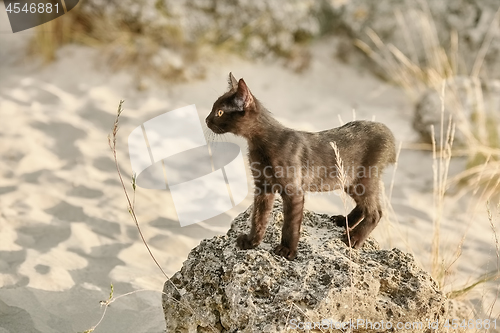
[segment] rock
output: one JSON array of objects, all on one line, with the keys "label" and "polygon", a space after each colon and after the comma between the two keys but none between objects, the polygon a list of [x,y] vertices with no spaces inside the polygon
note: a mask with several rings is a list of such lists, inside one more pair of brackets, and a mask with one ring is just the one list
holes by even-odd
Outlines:
[{"label": "rock", "polygon": [[[330,0],[330,9],[336,19],[331,25],[349,36],[350,41],[358,39],[372,46],[372,50],[378,49],[367,33],[368,28],[374,31],[385,45],[390,45],[400,50],[410,59],[420,67],[430,66],[436,70],[439,65],[435,64],[440,61],[443,66],[446,61],[436,59],[436,54],[445,50],[450,50],[450,41],[452,37],[452,32],[456,32],[458,37],[457,41],[458,49],[447,61],[457,61],[462,74],[469,74],[477,61],[479,52],[485,40],[490,42],[485,50],[481,76],[496,79],[500,79],[500,27],[498,13],[499,5],[498,0],[470,0],[422,1],[382,0],[377,1],[363,0]],[[390,75],[389,71],[380,70],[377,72],[383,76]],[[382,56],[387,57],[387,53],[381,52]],[[493,21],[497,12],[497,21]],[[349,54],[354,55],[354,48]],[[350,57],[343,55],[346,60]]]},{"label": "rock", "polygon": [[[500,62],[496,61],[500,56],[500,25],[492,24],[498,7],[498,0],[465,0],[431,1],[371,0],[234,0],[88,0],[79,4],[78,11],[73,12],[76,24],[75,32],[82,30],[81,23],[85,22],[85,34],[105,44],[121,45],[131,59],[135,60],[145,53],[148,57],[169,48],[169,53],[182,57],[184,65],[181,72],[173,65],[172,70],[156,67],[162,71],[184,79],[203,76],[204,70],[192,69],[194,63],[202,62],[207,56],[197,49],[208,46],[232,51],[252,59],[275,57],[296,58],[289,64],[299,70],[307,63],[308,55],[303,56],[307,42],[328,34],[338,35],[340,42],[337,46],[337,53],[344,59],[366,65],[368,61],[354,44],[358,39],[377,49],[367,33],[368,28],[372,29],[386,45],[393,45],[421,67],[435,63],[435,57],[428,54],[430,49],[437,47],[449,49],[451,32],[456,31],[458,35],[458,62],[469,70],[473,67],[479,51],[485,40],[489,40],[483,71],[490,78],[500,78]],[[389,79],[390,71],[370,64],[368,67]],[[147,47],[133,46],[133,41],[140,37],[148,38]]]},{"label": "rock", "polygon": [[[494,146],[500,138],[500,80],[482,81],[478,78],[464,77],[454,77],[447,80],[445,85],[444,112],[443,116],[444,122],[443,141],[445,137],[450,115],[452,116],[452,120],[456,125],[456,129],[453,146],[464,146],[468,144],[473,144],[476,139],[489,146]],[[439,146],[441,135],[440,131],[441,123],[441,111],[442,107],[441,92],[434,89],[428,89],[421,97],[416,105],[413,123],[413,127],[420,135],[423,141],[431,143],[431,126],[433,124],[436,141]]]},{"label": "rock", "polygon": [[[375,240],[369,237],[361,250],[349,250],[342,240],[344,229],[334,226],[328,215],[305,211],[297,258],[293,262],[274,255],[272,249],[279,243],[283,218],[281,200],[277,199],[275,203],[265,237],[261,245],[253,250],[240,250],[235,247],[237,236],[243,232],[248,232],[251,207],[235,218],[227,235],[204,240],[190,253],[182,268],[164,286],[163,305],[168,332],[292,332],[303,331],[302,323],[323,321],[332,328],[353,319],[354,323],[359,319],[385,325],[389,322],[395,326],[399,322],[422,322],[423,328],[397,329],[402,332],[429,332],[428,323],[443,320],[451,315],[455,318],[464,312],[462,306],[447,300],[431,276],[417,265],[413,256],[397,249],[381,250]],[[360,324],[354,331],[360,332],[372,331]]]},{"label": "rock", "polygon": [[96,0],[89,0],[79,5],[81,12],[91,16],[93,22],[100,20],[107,22],[114,22],[115,26],[128,26],[134,32],[138,32],[156,41],[160,47],[181,47],[181,45],[203,43],[228,48],[252,58],[267,56],[271,54],[280,55],[292,53],[297,44],[320,34],[320,24],[317,18],[317,13],[320,9],[320,4],[309,0],[279,0],[275,1],[259,0],[220,1],[212,0],[112,0],[108,1]]}]

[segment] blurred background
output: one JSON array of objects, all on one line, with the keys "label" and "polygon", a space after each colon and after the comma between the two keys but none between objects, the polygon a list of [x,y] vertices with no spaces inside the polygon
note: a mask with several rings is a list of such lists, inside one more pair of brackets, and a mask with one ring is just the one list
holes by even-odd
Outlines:
[{"label": "blurred background", "polygon": [[[390,126],[399,144],[399,163],[386,171],[384,202],[387,213],[373,235],[383,248],[398,247],[413,254],[419,263],[431,273],[446,294],[469,304],[473,318],[498,318],[500,199],[500,5],[497,0],[402,1],[398,0],[302,0],[284,1],[146,0],[126,1],[81,0],[71,11],[45,24],[13,34],[4,2],[0,7],[0,158],[0,332],[80,332],[96,328],[96,332],[163,332],[164,322],[160,293],[165,279],[149,255],[130,216],[107,138],[113,127],[119,101],[125,99],[117,137],[117,156],[127,190],[132,193],[127,137],[133,129],[157,115],[195,103],[202,126],[215,100],[226,91],[228,72],[245,79],[253,94],[285,125],[301,130],[316,131],[334,127],[354,119],[378,120]],[[232,219],[252,204],[252,194],[231,211],[201,223],[180,228],[170,195],[166,191],[138,189],[135,195],[135,210],[145,238],[168,276],[179,270],[191,249],[203,238],[226,234]],[[341,199],[335,194],[308,195],[306,208],[335,215],[343,210]],[[112,283],[115,297],[132,291],[112,304],[102,322],[99,302],[108,298]],[[246,151],[246,142],[229,134],[215,139],[236,142]],[[205,127],[208,140],[214,139]]]}]

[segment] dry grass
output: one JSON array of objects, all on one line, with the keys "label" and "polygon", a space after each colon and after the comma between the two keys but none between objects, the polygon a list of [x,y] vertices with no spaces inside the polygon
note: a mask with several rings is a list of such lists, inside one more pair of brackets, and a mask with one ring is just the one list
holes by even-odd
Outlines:
[{"label": "dry grass", "polygon": [[114,70],[121,70],[125,68],[134,73],[138,78],[149,76],[172,81],[184,81],[188,79],[203,77],[204,72],[199,65],[200,57],[200,49],[194,44],[184,40],[181,31],[174,26],[158,31],[144,33],[141,28],[133,23],[111,17],[87,14],[83,11],[72,11],[54,20],[53,20],[35,28],[36,34],[30,46],[30,54],[39,56],[47,63],[56,59],[57,51],[64,45],[71,43],[89,46],[102,52],[98,63]]},{"label": "dry grass", "polygon": [[[488,32],[472,66],[469,70],[459,55],[458,35],[455,31],[450,33],[449,47],[445,48],[439,39],[435,23],[427,10],[407,12],[408,21],[402,13],[397,12],[396,17],[407,42],[406,49],[410,51],[405,53],[391,44],[384,43],[373,30],[366,31],[374,45],[358,41],[357,45],[379,65],[394,83],[402,87],[412,99],[417,100],[425,93],[431,91],[440,96],[441,109],[437,108],[436,113],[441,112],[441,120],[436,129],[432,128],[432,145],[420,144],[427,150],[433,150],[433,195],[434,199],[433,216],[433,232],[430,253],[430,269],[433,277],[450,298],[463,298],[480,286],[484,286],[482,299],[484,299],[488,290],[495,290],[496,294],[487,314],[491,318],[499,318],[499,315],[492,312],[499,295],[500,263],[500,248],[494,217],[487,203],[488,220],[496,251],[496,268],[481,274],[459,287],[451,286],[449,278],[461,257],[469,228],[459,241],[455,248],[444,248],[441,223],[444,218],[449,195],[453,188],[455,195],[454,199],[466,198],[470,203],[466,213],[471,215],[471,224],[486,223],[483,219],[479,221],[475,220],[480,207],[484,216],[484,202],[494,202],[496,208],[500,213],[500,125],[499,110],[493,108],[488,100],[487,84],[479,78],[485,56],[492,39],[492,29]],[[455,156],[467,157],[467,166],[465,170],[450,176],[449,171],[450,164]],[[463,138],[464,145],[454,147],[454,139],[457,135]],[[416,49],[424,50],[425,55],[424,59],[418,59]],[[470,83],[465,88],[456,83],[460,78]],[[491,26],[497,23],[500,18],[500,9],[496,14]],[[394,214],[389,214],[390,224],[397,220]],[[391,212],[390,199],[386,198],[387,206]],[[464,101],[473,101],[467,105]]]},{"label": "dry grass", "polygon": [[[347,188],[347,179],[344,167],[343,161],[340,155],[340,152],[336,143],[337,142],[329,142],[335,154],[339,177],[340,188],[343,189]],[[347,237],[349,248],[352,248],[350,241],[349,233],[348,208],[347,200],[348,200],[346,191],[340,191],[340,197],[343,203],[344,210],[344,214],[346,221],[346,229]]]},{"label": "dry grass", "polygon": [[[108,143],[112,153],[118,177],[124,193],[127,204],[128,211],[133,221],[137,228],[139,234],[150,256],[161,272],[177,293],[179,300],[163,292],[160,292],[164,295],[168,296],[172,301],[177,303],[192,313],[195,317],[202,318],[202,316],[192,308],[190,304],[183,298],[181,293],[175,284],[171,280],[165,272],[153,254],[142,232],[135,210],[136,175],[132,176],[131,184],[132,190],[132,197],[130,196],[122,176],[117,157],[117,136],[119,129],[119,125],[120,117],[123,111],[122,106],[124,102],[122,99],[119,103],[115,120],[112,127],[112,131],[108,136]],[[114,288],[111,283],[111,290],[108,299],[100,302],[100,305],[104,307],[102,314],[97,324],[86,330],[80,333],[91,333],[100,325],[106,314],[108,307],[119,298],[140,292],[149,291],[145,289],[141,290],[137,290],[115,297],[114,296]],[[218,330],[214,326],[210,325],[207,329],[217,333]]]},{"label": "dry grass", "polygon": [[[439,39],[436,26],[429,12],[425,10],[413,10],[407,13],[408,20],[401,12],[396,12],[396,17],[406,40],[407,54],[391,44],[385,44],[373,30],[368,29],[367,33],[373,43],[371,46],[359,40],[355,43],[382,68],[390,80],[403,87],[410,97],[417,101],[424,92],[433,90],[438,94],[446,83],[447,96],[445,101],[447,114],[451,114],[458,134],[464,138],[465,146],[453,151],[453,156],[466,156],[468,160],[467,170],[450,178],[445,186],[448,188],[458,185],[466,192],[474,191],[481,203],[500,194],[500,135],[499,131],[500,125],[499,111],[487,101],[487,89],[488,83],[478,78],[483,66],[484,58],[492,39],[492,29],[500,18],[500,9],[496,14],[490,28],[471,68],[467,69],[465,63],[460,57],[458,51],[458,36],[456,32],[450,32],[449,48],[445,48]],[[418,48],[424,50],[425,58],[420,60],[413,51]],[[464,80],[467,84],[461,84]]]},{"label": "dry grass", "polygon": [[71,33],[68,25],[70,22],[64,15],[58,19],[50,21],[35,28],[35,36],[29,48],[29,54],[38,56],[46,63],[53,61],[56,57],[56,50],[62,45],[68,42],[71,38]]},{"label": "dry grass", "polygon": [[[64,44],[73,43],[89,46],[98,49],[101,53],[97,62],[115,70],[127,70],[134,73],[139,80],[146,77],[160,78],[156,81],[182,82],[203,78],[210,63],[214,61],[219,62],[230,53],[253,59],[257,58],[264,59],[273,58],[282,60],[284,66],[299,73],[309,67],[311,56],[306,46],[313,36],[301,30],[295,33],[290,46],[281,46],[273,42],[276,31],[266,33],[256,28],[261,20],[268,15],[264,9],[262,13],[252,13],[252,18],[246,18],[238,31],[223,26],[231,23],[213,13],[212,22],[208,27],[202,23],[196,28],[197,21],[175,16],[171,11],[170,5],[157,0],[156,4],[148,3],[148,11],[155,11],[159,16],[158,21],[147,22],[135,17],[133,12],[103,13],[91,4],[72,11],[56,19],[35,28],[36,34],[30,46],[32,55],[40,56],[46,63],[55,60],[58,51]],[[183,4],[186,13],[181,15],[188,15],[190,6],[198,7],[194,4]],[[254,45],[254,40],[261,40],[263,44]],[[121,7],[109,5],[110,10]],[[189,28],[185,28],[185,21],[189,21]],[[253,40],[256,35],[262,38]]]},{"label": "dry grass", "polygon": [[[340,189],[345,189],[348,188],[347,175],[344,167],[344,163],[342,158],[338,147],[336,142],[329,142],[335,154],[336,164],[338,177],[339,181]],[[348,216],[348,196],[346,192],[342,190],[340,190],[340,197],[342,201],[343,205],[346,225],[345,226],[347,242],[349,250],[349,259],[352,260],[352,248],[350,236],[350,230]],[[354,294],[351,294],[351,303],[350,308],[353,312],[355,307],[354,300]],[[350,278],[351,288],[355,287],[354,286],[354,278],[352,270],[349,275]],[[354,318],[354,312],[351,313],[351,318]],[[355,114],[353,110],[353,118],[355,118]]]},{"label": "dry grass", "polygon": [[[447,194],[448,174],[452,156],[453,141],[455,130],[451,117],[446,121],[444,117],[444,111],[442,107],[441,112],[441,125],[438,132],[443,133],[437,141],[433,135],[433,196],[434,200],[433,215],[433,230],[430,253],[430,266],[431,274],[448,298],[455,299],[467,300],[470,293],[474,299],[478,297],[478,289],[482,288],[482,293],[479,297],[485,306],[482,313],[468,313],[471,317],[500,319],[500,313],[492,313],[500,294],[500,248],[500,244],[496,225],[500,216],[500,201],[496,205],[496,214],[492,213],[489,201],[485,205],[492,237],[495,247],[495,268],[470,279],[464,285],[454,286],[450,283],[450,278],[462,254],[462,249],[466,240],[468,231],[462,236],[455,249],[443,248],[441,221],[448,218],[445,213],[449,198]],[[391,204],[392,188],[391,183],[389,194],[383,196],[384,210],[389,213],[384,215],[389,228],[395,224],[400,225]],[[484,223],[484,220],[474,222],[475,213],[471,212],[471,223]],[[493,291],[495,295],[491,303],[487,303]],[[472,332],[482,332],[483,330],[477,329]],[[478,202],[472,196],[471,201]],[[441,95],[444,100],[444,89]],[[403,234],[399,235],[404,242]],[[396,229],[401,231],[401,227]],[[408,251],[412,252],[411,247]],[[394,173],[392,179],[394,180]]]},{"label": "dry grass", "polygon": [[433,234],[431,252],[432,262],[431,269],[431,273],[442,287],[446,271],[441,263],[440,246],[440,239],[441,221],[443,213],[447,179],[452,155],[452,149],[455,131],[451,116],[449,118],[446,133],[444,135],[444,110],[445,86],[443,85],[441,93],[441,122],[439,146],[439,153],[437,150],[437,146],[433,127],[432,130],[433,161],[433,195],[434,199]]}]

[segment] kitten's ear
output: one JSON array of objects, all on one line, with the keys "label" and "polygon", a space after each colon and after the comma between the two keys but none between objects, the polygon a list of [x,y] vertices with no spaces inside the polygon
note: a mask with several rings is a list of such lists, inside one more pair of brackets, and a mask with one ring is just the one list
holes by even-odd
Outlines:
[{"label": "kitten's ear", "polygon": [[237,90],[238,86],[238,81],[236,80],[232,74],[230,71],[228,81],[229,86],[229,90]]},{"label": "kitten's ear", "polygon": [[237,89],[236,95],[236,99],[237,97],[241,102],[244,108],[248,108],[249,106],[253,105],[254,101],[254,99],[251,93],[243,79],[239,79]]}]

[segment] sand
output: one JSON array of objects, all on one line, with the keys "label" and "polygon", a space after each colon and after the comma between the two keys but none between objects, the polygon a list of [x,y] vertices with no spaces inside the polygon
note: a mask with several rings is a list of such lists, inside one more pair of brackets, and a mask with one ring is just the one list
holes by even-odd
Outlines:
[{"label": "sand", "polygon": [[[87,330],[99,321],[102,311],[99,302],[108,298],[112,282],[115,296],[135,292],[114,302],[95,332],[163,332],[164,325],[160,293],[165,278],[150,258],[129,215],[107,140],[119,100],[126,99],[118,137],[118,156],[125,180],[128,185],[131,173],[127,150],[127,136],[135,127],[160,114],[187,105],[196,104],[201,121],[208,114],[215,99],[225,91],[227,74],[231,70],[237,78],[244,77],[251,90],[283,124],[299,129],[317,131],[337,126],[352,119],[375,119],[389,125],[399,142],[410,143],[418,139],[411,127],[413,105],[402,90],[378,79],[369,73],[347,66],[332,57],[334,41],[324,41],[314,46],[314,56],[310,69],[302,74],[293,73],[278,62],[254,63],[228,56],[212,63],[205,79],[176,85],[145,80],[146,90],[138,91],[137,79],[126,71],[111,72],[97,50],[73,45],[61,48],[54,63],[42,66],[37,59],[24,57],[24,48],[32,32],[12,34],[6,24],[5,13],[0,13],[0,141],[0,325],[0,332],[74,332]],[[391,202],[394,209],[372,235],[387,249],[396,246],[413,253],[423,267],[430,268],[430,246],[433,228],[432,157],[430,152],[402,149],[397,169],[389,168],[384,177],[387,193],[394,173],[394,185]],[[251,194],[235,208],[216,218],[182,228],[177,221],[171,198],[166,191],[138,189],[135,207],[144,235],[160,264],[169,276],[177,271],[189,252],[201,239],[226,233],[231,219],[251,204]],[[445,203],[442,225],[442,253],[450,261],[464,236],[461,256],[452,267],[446,281],[447,290],[457,288],[487,272],[497,269],[494,235],[486,214],[485,203],[479,203],[477,212],[472,213],[468,197],[459,200],[450,198]],[[480,313],[475,318],[481,318],[498,296],[496,282],[482,285],[466,297]],[[335,195],[312,195],[307,198],[307,208],[331,214],[343,213],[342,201]],[[456,173],[464,167],[464,160],[454,159],[450,173]],[[499,212],[493,208],[494,225],[500,229]],[[228,135],[225,139],[236,142],[245,150],[245,142]],[[493,317],[499,316],[499,304],[494,304]]]}]

